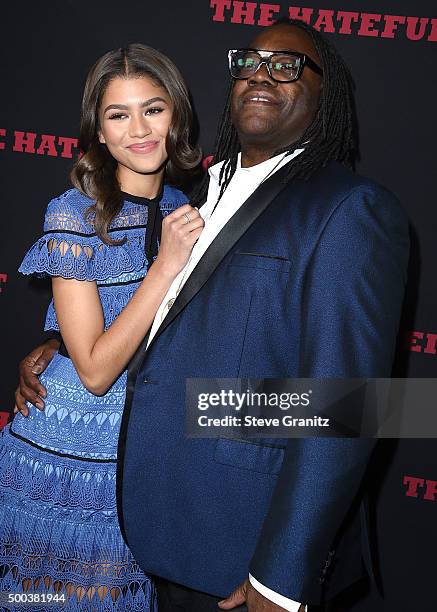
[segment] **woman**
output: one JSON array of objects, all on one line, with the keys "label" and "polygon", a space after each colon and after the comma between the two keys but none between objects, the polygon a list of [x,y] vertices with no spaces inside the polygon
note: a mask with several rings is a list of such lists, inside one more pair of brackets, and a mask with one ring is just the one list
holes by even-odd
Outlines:
[{"label": "woman", "polygon": [[[52,276],[53,300],[49,307],[45,329],[60,330],[64,344],[41,379],[47,389],[46,408],[43,413],[29,404],[27,419],[18,413],[11,424],[2,431],[0,443],[0,592],[23,594],[15,602],[55,602],[55,609],[78,610],[152,610],[156,608],[153,586],[136,564],[120,535],[116,512],[115,487],[117,438],[124,401],[127,364],[150,327],[157,310],[172,281],[187,262],[193,246],[202,231],[203,221],[197,210],[190,207],[183,193],[167,184],[177,182],[181,172],[194,168],[199,162],[199,152],[189,144],[191,112],[186,86],[173,63],[156,50],[137,44],[108,53],[98,60],[88,75],[83,98],[80,144],[84,154],[72,171],[74,188],[50,202],[45,217],[44,236],[28,251],[19,271]],[[162,237],[158,254],[158,245],[162,220]],[[14,609],[14,598],[8,608]]]}]

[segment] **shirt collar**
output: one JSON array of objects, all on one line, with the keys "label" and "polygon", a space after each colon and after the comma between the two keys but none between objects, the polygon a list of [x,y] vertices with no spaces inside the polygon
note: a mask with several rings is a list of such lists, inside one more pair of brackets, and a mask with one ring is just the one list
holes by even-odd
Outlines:
[{"label": "shirt collar", "polygon": [[[238,153],[237,162],[236,173],[241,173],[241,175],[248,176],[255,178],[259,176],[261,177],[267,174],[273,170],[277,164],[279,164],[283,159],[287,158],[291,159],[301,153],[304,149],[298,149],[292,153],[281,153],[277,155],[251,167],[243,168],[241,166],[241,152]],[[208,170],[209,175],[218,185],[219,181],[220,170],[225,162],[222,161],[209,167]]]}]

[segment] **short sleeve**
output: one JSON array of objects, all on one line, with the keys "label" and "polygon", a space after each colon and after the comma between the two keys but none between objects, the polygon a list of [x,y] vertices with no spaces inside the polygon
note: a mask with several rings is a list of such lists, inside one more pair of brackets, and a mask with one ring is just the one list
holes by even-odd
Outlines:
[{"label": "short sleeve", "polygon": [[[33,274],[41,277],[60,276],[64,278],[88,281],[104,281],[110,278],[116,278],[122,274],[142,269],[145,261],[144,246],[131,241],[115,246],[106,245],[95,233],[93,225],[87,221],[87,210],[94,202],[76,190],[70,190],[61,196],[52,200],[47,207],[44,224],[44,233],[27,252],[18,271],[26,275]],[[110,236],[117,240],[124,237],[124,231],[119,231]]]}]

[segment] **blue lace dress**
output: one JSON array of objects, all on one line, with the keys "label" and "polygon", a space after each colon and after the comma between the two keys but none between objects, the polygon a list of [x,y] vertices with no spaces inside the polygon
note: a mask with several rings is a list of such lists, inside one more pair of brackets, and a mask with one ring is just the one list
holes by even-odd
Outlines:
[{"label": "blue lace dress", "polygon": [[[58,353],[40,378],[47,391],[45,411],[40,411],[29,404],[29,417],[17,414],[12,423],[0,432],[0,592],[4,603],[6,594],[27,593],[27,606],[4,604],[7,610],[46,610],[41,601],[58,600],[46,609],[79,612],[139,610],[145,612],[157,610],[151,580],[139,568],[122,538],[117,520],[115,486],[117,442],[125,395],[126,372],[122,373],[104,396],[94,396],[83,386],[70,359]],[[105,320],[105,328],[109,327],[133,295],[146,272],[157,246],[156,222],[153,234],[151,221],[167,214],[188,200],[179,190],[165,186],[159,203],[127,195],[121,210],[111,225],[110,236],[115,239],[128,238],[122,246],[107,246],[95,235],[92,220],[86,220],[85,211],[93,202],[73,188],[50,202],[45,217],[44,234],[27,253],[20,268],[21,273],[66,277],[97,282]],[[53,300],[48,309],[45,330],[59,330]],[[40,605],[31,606],[29,594],[39,595]]]}]

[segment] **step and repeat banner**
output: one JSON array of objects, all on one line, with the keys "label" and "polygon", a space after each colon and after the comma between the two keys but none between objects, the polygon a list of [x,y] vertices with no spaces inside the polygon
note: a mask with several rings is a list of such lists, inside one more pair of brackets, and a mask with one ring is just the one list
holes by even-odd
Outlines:
[{"label": "step and repeat banner", "polygon": [[[434,1],[376,0],[308,0],[302,5],[283,0],[273,3],[230,0],[95,0],[91,2],[82,0],[42,0],[38,2],[10,3],[2,11],[0,30],[1,61],[0,138],[1,245],[0,264],[0,288],[2,384],[0,391],[0,426],[7,422],[12,408],[19,360],[41,341],[44,317],[50,294],[50,286],[18,275],[17,269],[26,250],[40,234],[47,202],[69,186],[68,177],[72,164],[80,153],[77,140],[82,89],[88,69],[105,51],[137,41],[157,48],[173,58],[188,82],[196,111],[198,137],[206,156],[212,152],[217,124],[224,104],[228,83],[226,49],[246,46],[257,31],[283,15],[302,19],[324,32],[343,54],[355,77],[361,153],[358,171],[385,185],[399,197],[410,216],[412,247],[409,279],[394,372],[399,377],[435,377],[437,373],[437,288],[435,268],[435,242],[437,226],[437,206],[435,157],[437,81],[434,74],[437,57],[437,8]],[[385,593],[384,601],[372,587],[352,609],[378,611],[437,610],[437,595],[434,584],[437,543],[437,441],[428,439],[381,442],[367,481],[372,492],[371,535],[378,545],[378,571]],[[342,346],[333,346],[332,351],[342,351]]]}]

